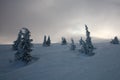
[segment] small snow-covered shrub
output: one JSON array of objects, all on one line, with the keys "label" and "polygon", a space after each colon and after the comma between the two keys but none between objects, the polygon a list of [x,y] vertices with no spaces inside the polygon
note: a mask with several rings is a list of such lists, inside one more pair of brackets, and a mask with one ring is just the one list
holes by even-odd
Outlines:
[{"label": "small snow-covered shrub", "polygon": [[115,44],[119,44],[119,41],[116,35],[114,38],[110,43]]},{"label": "small snow-covered shrub", "polygon": [[62,37],[62,42],[61,43],[62,45],[66,45],[67,43],[66,38]]}]

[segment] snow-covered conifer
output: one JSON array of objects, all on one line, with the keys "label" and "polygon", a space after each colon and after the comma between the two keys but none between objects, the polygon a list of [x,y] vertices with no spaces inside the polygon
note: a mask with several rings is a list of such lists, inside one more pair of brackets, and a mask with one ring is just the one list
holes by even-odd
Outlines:
[{"label": "snow-covered conifer", "polygon": [[81,52],[86,54],[89,55],[93,55],[94,53],[93,52],[94,48],[91,40],[90,33],[88,30],[87,24],[86,26],[85,24],[86,34],[86,40],[84,42],[81,37],[80,43],[81,47],[80,50]]},{"label": "snow-covered conifer", "polygon": [[88,47],[88,48],[93,49],[95,47],[93,47],[90,35],[90,31],[89,33],[87,25],[85,25],[86,33],[86,43]]},{"label": "snow-covered conifer", "polygon": [[32,49],[32,43],[30,43],[34,40],[30,39],[31,34],[30,36],[30,32],[27,28],[23,28],[21,29],[23,38],[21,40],[18,46],[18,49],[16,53],[15,54],[15,60],[20,60],[25,62],[26,63],[30,62],[32,59],[32,55],[31,57],[30,52],[32,51],[31,47]]},{"label": "snow-covered conifer", "polygon": [[82,45],[83,43],[83,41],[82,36],[80,40],[79,39],[79,44]]},{"label": "snow-covered conifer", "polygon": [[18,34],[18,37],[16,41],[15,40],[13,46],[12,44],[13,50],[17,50],[18,48],[19,43],[21,42],[22,36],[22,31],[20,30]]},{"label": "snow-covered conifer", "polygon": [[113,44],[119,44],[119,41],[116,35],[113,40],[110,42]]},{"label": "snow-covered conifer", "polygon": [[44,37],[43,46],[46,46],[46,41],[47,43],[46,38],[46,34]]},{"label": "snow-covered conifer", "polygon": [[72,41],[70,49],[73,50],[75,50],[76,46],[74,43],[74,41],[75,40],[71,39],[71,43]]},{"label": "snow-covered conifer", "polygon": [[81,40],[80,51],[81,52],[87,54],[88,50],[87,46],[85,41]]},{"label": "snow-covered conifer", "polygon": [[46,43],[48,47],[49,45],[50,47],[51,43],[50,36],[48,36],[48,39]]},{"label": "snow-covered conifer", "polygon": [[62,43],[60,44],[65,45],[67,44],[66,38],[62,37]]}]

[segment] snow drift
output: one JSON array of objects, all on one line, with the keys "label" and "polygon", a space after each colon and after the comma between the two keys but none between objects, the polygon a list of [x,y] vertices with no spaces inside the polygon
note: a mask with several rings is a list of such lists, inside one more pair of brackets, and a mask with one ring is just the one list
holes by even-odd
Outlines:
[{"label": "snow drift", "polygon": [[77,45],[77,49],[75,51],[71,51],[70,49],[70,45],[67,45],[53,44],[49,47],[42,47],[42,45],[36,44],[34,44],[34,49],[31,53],[31,55],[39,59],[34,62],[31,63],[26,65],[22,63],[18,62],[13,62],[15,51],[12,51],[12,46],[10,45],[0,45],[0,80],[120,80],[120,45],[115,45],[108,43],[95,43],[94,46],[98,49],[94,50],[95,54],[94,56],[90,56],[90,57],[83,54],[78,51],[79,47],[79,45]]}]

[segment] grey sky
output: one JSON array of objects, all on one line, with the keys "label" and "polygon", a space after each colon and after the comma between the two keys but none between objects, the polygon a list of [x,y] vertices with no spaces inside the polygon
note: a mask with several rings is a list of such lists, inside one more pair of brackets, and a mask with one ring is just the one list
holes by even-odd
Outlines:
[{"label": "grey sky", "polygon": [[91,33],[91,35],[96,37],[103,38],[111,38],[116,35],[119,37],[120,31],[119,32],[120,28],[120,0],[0,0],[0,43],[11,43],[17,38],[17,34],[22,27],[26,27],[30,30],[32,34],[32,38],[34,39],[34,42],[42,42],[44,34],[45,35],[50,35],[53,42],[56,42],[60,40],[61,38],[61,36],[70,36],[70,37],[83,34],[85,33],[84,30],[84,24],[87,24]]}]

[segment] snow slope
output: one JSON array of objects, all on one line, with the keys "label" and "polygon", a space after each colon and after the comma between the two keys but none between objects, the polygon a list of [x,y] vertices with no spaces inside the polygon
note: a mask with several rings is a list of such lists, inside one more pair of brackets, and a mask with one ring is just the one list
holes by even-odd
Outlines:
[{"label": "snow slope", "polygon": [[41,45],[37,44],[34,45],[34,50],[31,54],[36,57],[39,58],[38,60],[28,65],[23,64],[21,63],[13,62],[13,61],[14,55],[15,51],[12,51],[11,49],[11,45],[0,45],[0,80],[120,80],[120,45],[115,45],[108,43],[96,43],[94,44],[97,49],[95,51],[96,54],[93,56],[86,56],[78,52],[78,49],[74,51],[72,51],[69,49],[69,45],[65,46],[63,46],[59,44],[52,44],[52,46],[50,47],[42,47]]}]

